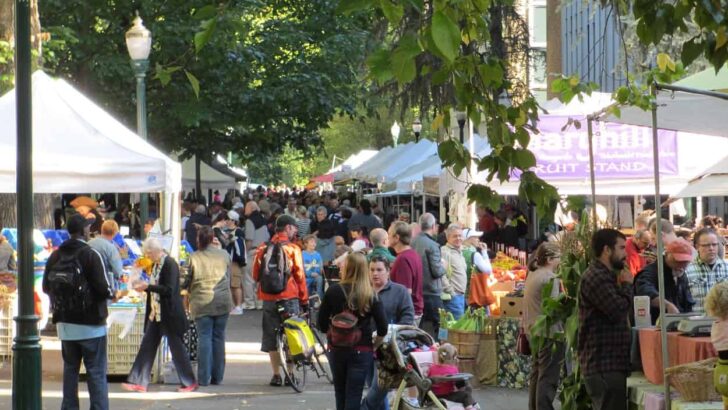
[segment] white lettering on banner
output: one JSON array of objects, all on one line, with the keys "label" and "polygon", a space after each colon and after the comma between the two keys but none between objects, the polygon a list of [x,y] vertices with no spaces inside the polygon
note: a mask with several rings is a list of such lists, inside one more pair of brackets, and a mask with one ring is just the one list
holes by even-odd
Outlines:
[{"label": "white lettering on banner", "polygon": [[[635,177],[640,178],[652,176],[653,168],[652,155],[652,132],[650,128],[598,122],[594,124],[595,133],[593,138],[595,169],[596,175],[603,177]],[[576,129],[573,125],[561,132],[561,128],[567,121],[567,117],[545,117],[539,124],[539,134],[533,135],[528,148],[536,155],[537,165],[534,171],[539,175],[554,178],[581,178],[589,176],[589,147],[586,126],[582,118],[582,129]],[[659,131],[660,145],[659,153],[662,175],[674,175],[678,172],[677,157],[677,133],[670,131]]]}]

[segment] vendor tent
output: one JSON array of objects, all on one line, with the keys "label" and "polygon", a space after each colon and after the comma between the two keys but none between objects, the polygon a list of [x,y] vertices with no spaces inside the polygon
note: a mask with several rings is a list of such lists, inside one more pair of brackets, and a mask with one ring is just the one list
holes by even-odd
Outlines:
[{"label": "vendor tent", "polygon": [[[51,78],[41,71],[37,71],[32,75],[33,107],[33,189],[36,193],[110,192],[180,192],[182,175],[180,164],[172,160],[111,116],[93,102],[63,80]],[[14,89],[0,98],[0,163],[0,192],[16,192],[16,109]]]},{"label": "vendor tent", "polygon": [[416,143],[411,143],[400,145],[390,150],[383,150],[361,166],[352,171],[354,177],[361,180],[372,183],[377,182],[383,183],[388,182],[396,182],[395,177],[402,172],[408,167],[432,157],[437,151],[437,143],[424,139]]},{"label": "vendor tent", "polygon": [[[236,186],[236,180],[234,177],[221,173],[203,161],[200,161],[200,180],[202,189],[234,189]],[[195,157],[182,161],[182,188],[187,191],[195,189],[196,180]]]},{"label": "vendor tent", "polygon": [[[657,93],[657,128],[663,130],[673,130],[705,135],[728,137],[728,128],[726,122],[726,113],[728,113],[728,101],[707,95],[694,94],[680,91],[674,91],[662,90]],[[652,127],[652,113],[636,107],[626,107],[621,109],[621,117],[609,116],[602,119],[609,122]]]},{"label": "vendor tent", "polygon": [[717,74],[713,68],[709,68],[676,82],[675,85],[684,87],[688,87],[703,90],[717,91],[724,92],[728,91],[728,70],[724,66]]}]

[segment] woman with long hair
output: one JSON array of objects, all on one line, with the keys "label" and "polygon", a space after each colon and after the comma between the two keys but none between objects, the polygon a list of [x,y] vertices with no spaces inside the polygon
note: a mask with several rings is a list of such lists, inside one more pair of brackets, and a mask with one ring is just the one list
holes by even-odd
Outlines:
[{"label": "woman with long hair", "polygon": [[[383,306],[372,285],[366,258],[362,253],[352,253],[347,256],[346,265],[340,282],[329,287],[324,296],[320,309],[318,320],[319,329],[323,332],[327,332],[330,348],[329,360],[333,375],[337,410],[356,410],[360,409],[363,390],[366,378],[372,367],[374,346],[379,344],[387,332],[387,320]],[[335,335],[336,331],[331,324],[332,318],[342,312],[354,315],[357,320],[356,327],[361,333],[359,340],[353,340],[348,343],[339,343]],[[372,334],[375,329],[378,336],[373,341]]]},{"label": "woman with long hair", "polygon": [[226,251],[211,245],[214,237],[213,229],[204,225],[198,232],[198,250],[190,255],[190,266],[186,286],[189,290],[189,304],[191,316],[194,320],[198,333],[198,367],[197,371],[198,383],[203,386],[210,384],[216,385],[222,383],[225,369],[225,334],[228,317],[233,305],[230,287],[231,271],[231,257]]},{"label": "woman with long hair", "polygon": [[[529,392],[529,410],[553,409],[553,403],[560,381],[560,371],[565,357],[565,346],[564,342],[555,338],[556,334],[563,333],[563,324],[559,323],[551,327],[546,335],[539,335],[545,337],[545,342],[538,351],[532,349],[532,367],[530,375]],[[561,253],[559,245],[553,242],[543,242],[536,250],[529,263],[529,272],[525,283],[523,327],[531,340],[531,328],[541,314],[543,289],[550,284],[551,288],[550,297],[555,299],[560,293],[560,282],[555,273],[560,261]]]}]

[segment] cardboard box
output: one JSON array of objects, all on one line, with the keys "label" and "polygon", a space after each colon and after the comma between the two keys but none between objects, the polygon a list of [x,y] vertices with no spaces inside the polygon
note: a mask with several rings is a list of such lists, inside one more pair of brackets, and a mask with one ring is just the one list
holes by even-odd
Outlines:
[{"label": "cardboard box", "polygon": [[522,317],[524,308],[523,307],[524,302],[523,297],[505,296],[500,298],[500,304],[501,316],[506,317]]},{"label": "cardboard box", "polygon": [[503,291],[510,292],[514,290],[515,288],[515,281],[507,281],[503,282],[498,282],[494,284],[491,286],[491,290],[495,292],[498,291]]}]

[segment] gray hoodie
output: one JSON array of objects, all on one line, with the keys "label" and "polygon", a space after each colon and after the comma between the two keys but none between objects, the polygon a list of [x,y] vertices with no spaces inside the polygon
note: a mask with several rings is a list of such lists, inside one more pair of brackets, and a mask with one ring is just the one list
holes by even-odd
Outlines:
[{"label": "gray hoodie", "polygon": [[441,259],[441,253],[440,246],[432,237],[425,233],[420,233],[414,240],[411,245],[413,249],[415,249],[422,259],[423,271],[423,295],[438,296],[442,293],[442,278],[446,272],[445,268],[442,264]]}]

